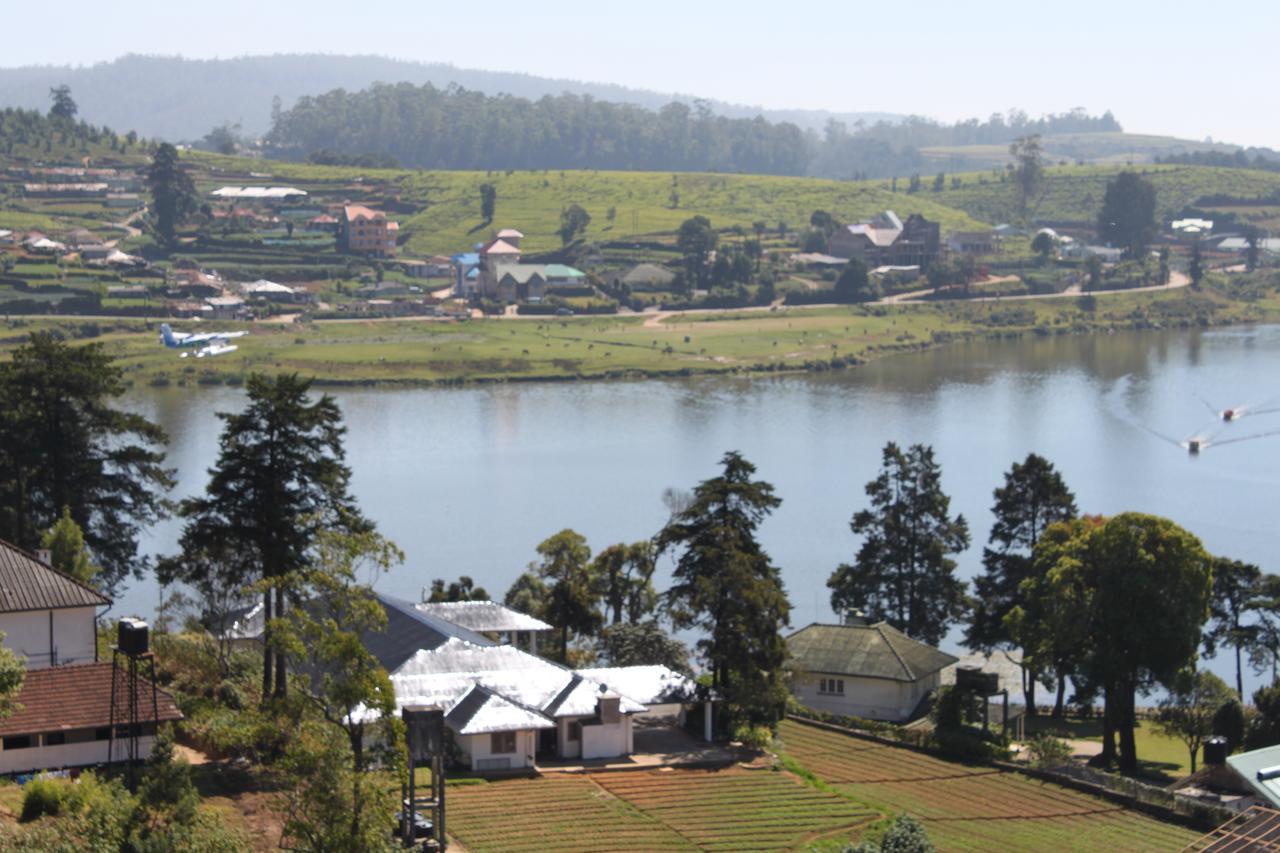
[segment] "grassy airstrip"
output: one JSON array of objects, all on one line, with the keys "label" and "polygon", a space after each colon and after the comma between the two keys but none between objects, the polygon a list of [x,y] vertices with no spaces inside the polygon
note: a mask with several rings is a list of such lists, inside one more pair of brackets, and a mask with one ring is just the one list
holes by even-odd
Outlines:
[{"label": "grassy airstrip", "polygon": [[[431,384],[691,375],[700,373],[811,370],[845,367],[878,357],[969,339],[1082,333],[1096,330],[1198,326],[1273,320],[1280,316],[1280,302],[1272,292],[1258,301],[1235,300],[1217,291],[1182,291],[1099,295],[1093,307],[1076,298],[889,306],[862,306],[699,313],[661,317],[627,316],[552,318],[387,321],[381,320],[248,325],[251,334],[237,341],[238,351],[209,359],[183,358],[158,344],[158,324],[134,320],[12,320],[0,325],[0,353],[20,344],[31,330],[53,328],[74,339],[99,341],[116,357],[133,385],[235,384],[252,372],[297,372],[327,384]],[[244,326],[187,323],[176,328],[203,331]]]}]

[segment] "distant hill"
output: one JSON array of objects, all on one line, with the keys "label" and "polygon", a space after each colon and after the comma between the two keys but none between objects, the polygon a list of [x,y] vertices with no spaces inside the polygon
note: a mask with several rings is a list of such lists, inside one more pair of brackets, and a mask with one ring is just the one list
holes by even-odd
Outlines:
[{"label": "distant hill", "polygon": [[[70,86],[84,118],[93,123],[170,141],[195,141],[223,122],[241,123],[245,135],[258,136],[270,129],[273,97],[278,96],[286,110],[302,96],[320,94],[336,89],[361,90],[376,82],[426,84],[444,88],[452,84],[493,95],[503,93],[532,99],[565,93],[656,109],[674,100],[692,105],[694,95],[659,92],[606,84],[540,77],[528,74],[464,69],[441,63],[411,62],[375,56],[332,56],[312,53],[208,60],[132,55],[89,66],[32,66],[0,69],[0,106],[47,109],[49,88],[63,84]],[[714,113],[733,118],[762,116],[773,121],[788,121],[805,128],[820,129],[831,117],[847,123],[889,121],[900,117],[886,113],[835,113],[807,110],[765,110],[747,105],[707,101]]]}]

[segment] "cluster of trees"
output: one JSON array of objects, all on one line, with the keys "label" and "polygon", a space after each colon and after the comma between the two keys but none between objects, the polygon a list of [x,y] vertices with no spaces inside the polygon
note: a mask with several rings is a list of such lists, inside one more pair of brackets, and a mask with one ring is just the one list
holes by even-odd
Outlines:
[{"label": "cluster of trees", "polygon": [[[755,467],[735,451],[721,459],[721,474],[700,483],[689,493],[668,492],[669,522],[650,540],[612,545],[593,557],[584,537],[571,529],[561,531],[537,546],[539,557],[506,593],[505,604],[548,621],[559,630],[559,658],[576,664],[597,654],[611,665],[658,664],[688,671],[688,651],[663,630],[663,617],[677,630],[699,627],[704,635],[698,644],[714,689],[725,698],[729,714],[739,723],[772,723],[779,719],[786,695],[782,677],[785,647],[780,631],[789,621],[790,608],[778,568],[757,542],[758,525],[781,503],[770,484],[754,478]],[[651,583],[657,559],[667,553],[676,561],[672,586],[659,594]]]},{"label": "cluster of trees", "polygon": [[[670,104],[655,113],[643,108],[568,94],[534,100],[504,95],[491,96],[453,86],[447,87],[378,84],[359,92],[336,91],[302,98],[277,116],[266,141],[279,155],[300,159],[321,148],[352,154],[372,153],[392,157],[403,166],[442,169],[604,169],[670,171],[733,171],[796,175],[805,173],[808,145],[802,130],[791,124],[771,124],[761,119],[731,119],[715,115],[707,104]],[[368,131],[372,126],[380,129],[373,137]]]},{"label": "cluster of trees", "polygon": [[1205,150],[1181,153],[1157,157],[1156,162],[1161,163],[1219,167],[1228,168],[1244,168],[1271,171],[1280,171],[1280,153],[1270,148],[1251,148],[1237,149],[1233,151]]},{"label": "cluster of trees", "polygon": [[59,149],[73,148],[77,152],[88,153],[90,145],[102,145],[122,155],[139,145],[139,136],[131,131],[124,135],[118,135],[109,128],[95,126],[76,119],[77,111],[69,92],[62,93],[56,90],[52,93],[53,105],[48,115],[39,111],[13,108],[0,109],[0,149],[7,157],[26,150],[52,155]]},{"label": "cluster of trees", "polygon": [[1161,686],[1171,694],[1167,723],[1171,731],[1199,733],[1190,747],[1194,750],[1225,699],[1210,676],[1195,670],[1197,654],[1231,646],[1236,656],[1236,690],[1230,699],[1242,700],[1241,656],[1248,653],[1257,669],[1274,668],[1280,655],[1280,578],[1262,575],[1257,567],[1208,555],[1198,539],[1169,520],[1126,512],[1109,518],[1079,515],[1073,494],[1051,462],[1034,454],[1013,465],[994,494],[994,522],[971,593],[957,576],[954,556],[969,546],[969,529],[963,516],[951,515],[932,449],[919,444],[904,450],[891,443],[885,447],[880,475],[865,487],[871,506],[854,514],[850,527],[863,541],[854,563],[838,567],[828,582],[836,612],[858,608],[922,641],[937,644],[954,625],[966,624],[964,645],[976,651],[1020,650],[1028,710],[1035,714],[1035,685],[1057,686],[1053,715],[1063,715],[1067,680],[1074,682],[1076,703],[1091,703],[1100,695],[1104,704],[1103,762],[1136,769],[1135,696]]},{"label": "cluster of trees", "polygon": [[[318,151],[349,156],[372,155],[410,167],[448,169],[611,169],[663,171],[716,171],[854,178],[918,174],[926,163],[920,147],[1002,143],[1034,134],[1121,130],[1110,113],[1095,118],[1080,110],[1034,119],[1019,111],[947,125],[919,117],[852,128],[833,119],[822,133],[806,132],[789,122],[770,122],[762,118],[729,118],[716,113],[708,102],[670,103],[654,111],[641,106],[597,100],[587,95],[564,94],[531,100],[507,95],[490,96],[461,87],[402,84],[377,84],[358,92],[340,90],[300,98],[290,109],[277,112],[267,142],[277,155],[300,160]],[[380,128],[375,139],[367,132],[370,127]]]}]

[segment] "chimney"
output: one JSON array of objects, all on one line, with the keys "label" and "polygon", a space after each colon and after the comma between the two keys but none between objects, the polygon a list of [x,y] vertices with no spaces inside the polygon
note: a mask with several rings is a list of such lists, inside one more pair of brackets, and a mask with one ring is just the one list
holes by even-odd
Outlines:
[{"label": "chimney", "polygon": [[620,696],[613,693],[606,693],[599,698],[598,703],[598,714],[602,724],[615,724],[621,722],[620,701]]},{"label": "chimney", "polygon": [[865,626],[869,624],[865,614],[861,609],[849,609],[844,612],[842,624],[846,626]]},{"label": "chimney", "polygon": [[35,553],[36,559],[47,565],[52,565],[52,555],[50,549],[37,549]]},{"label": "chimney", "polygon": [[1203,764],[1208,767],[1225,765],[1229,750],[1228,739],[1219,735],[1206,739],[1203,745]]}]

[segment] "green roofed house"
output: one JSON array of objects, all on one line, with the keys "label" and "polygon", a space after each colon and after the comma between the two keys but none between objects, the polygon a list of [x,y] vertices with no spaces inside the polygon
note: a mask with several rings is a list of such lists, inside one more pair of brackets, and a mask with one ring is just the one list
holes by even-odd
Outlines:
[{"label": "green roofed house", "polygon": [[793,673],[792,691],[802,704],[812,709],[834,714],[897,722],[911,720],[926,697],[939,686],[941,670],[957,662],[956,657],[913,639],[885,622],[871,624],[861,617],[851,616],[842,625],[812,624],[790,635],[786,640]]},{"label": "green roofed house", "polygon": [[540,300],[546,295],[548,290],[560,287],[580,287],[586,283],[586,274],[572,267],[560,264],[510,264],[500,263],[493,266],[494,289],[492,293],[485,293],[505,302],[522,302],[528,300]]}]

